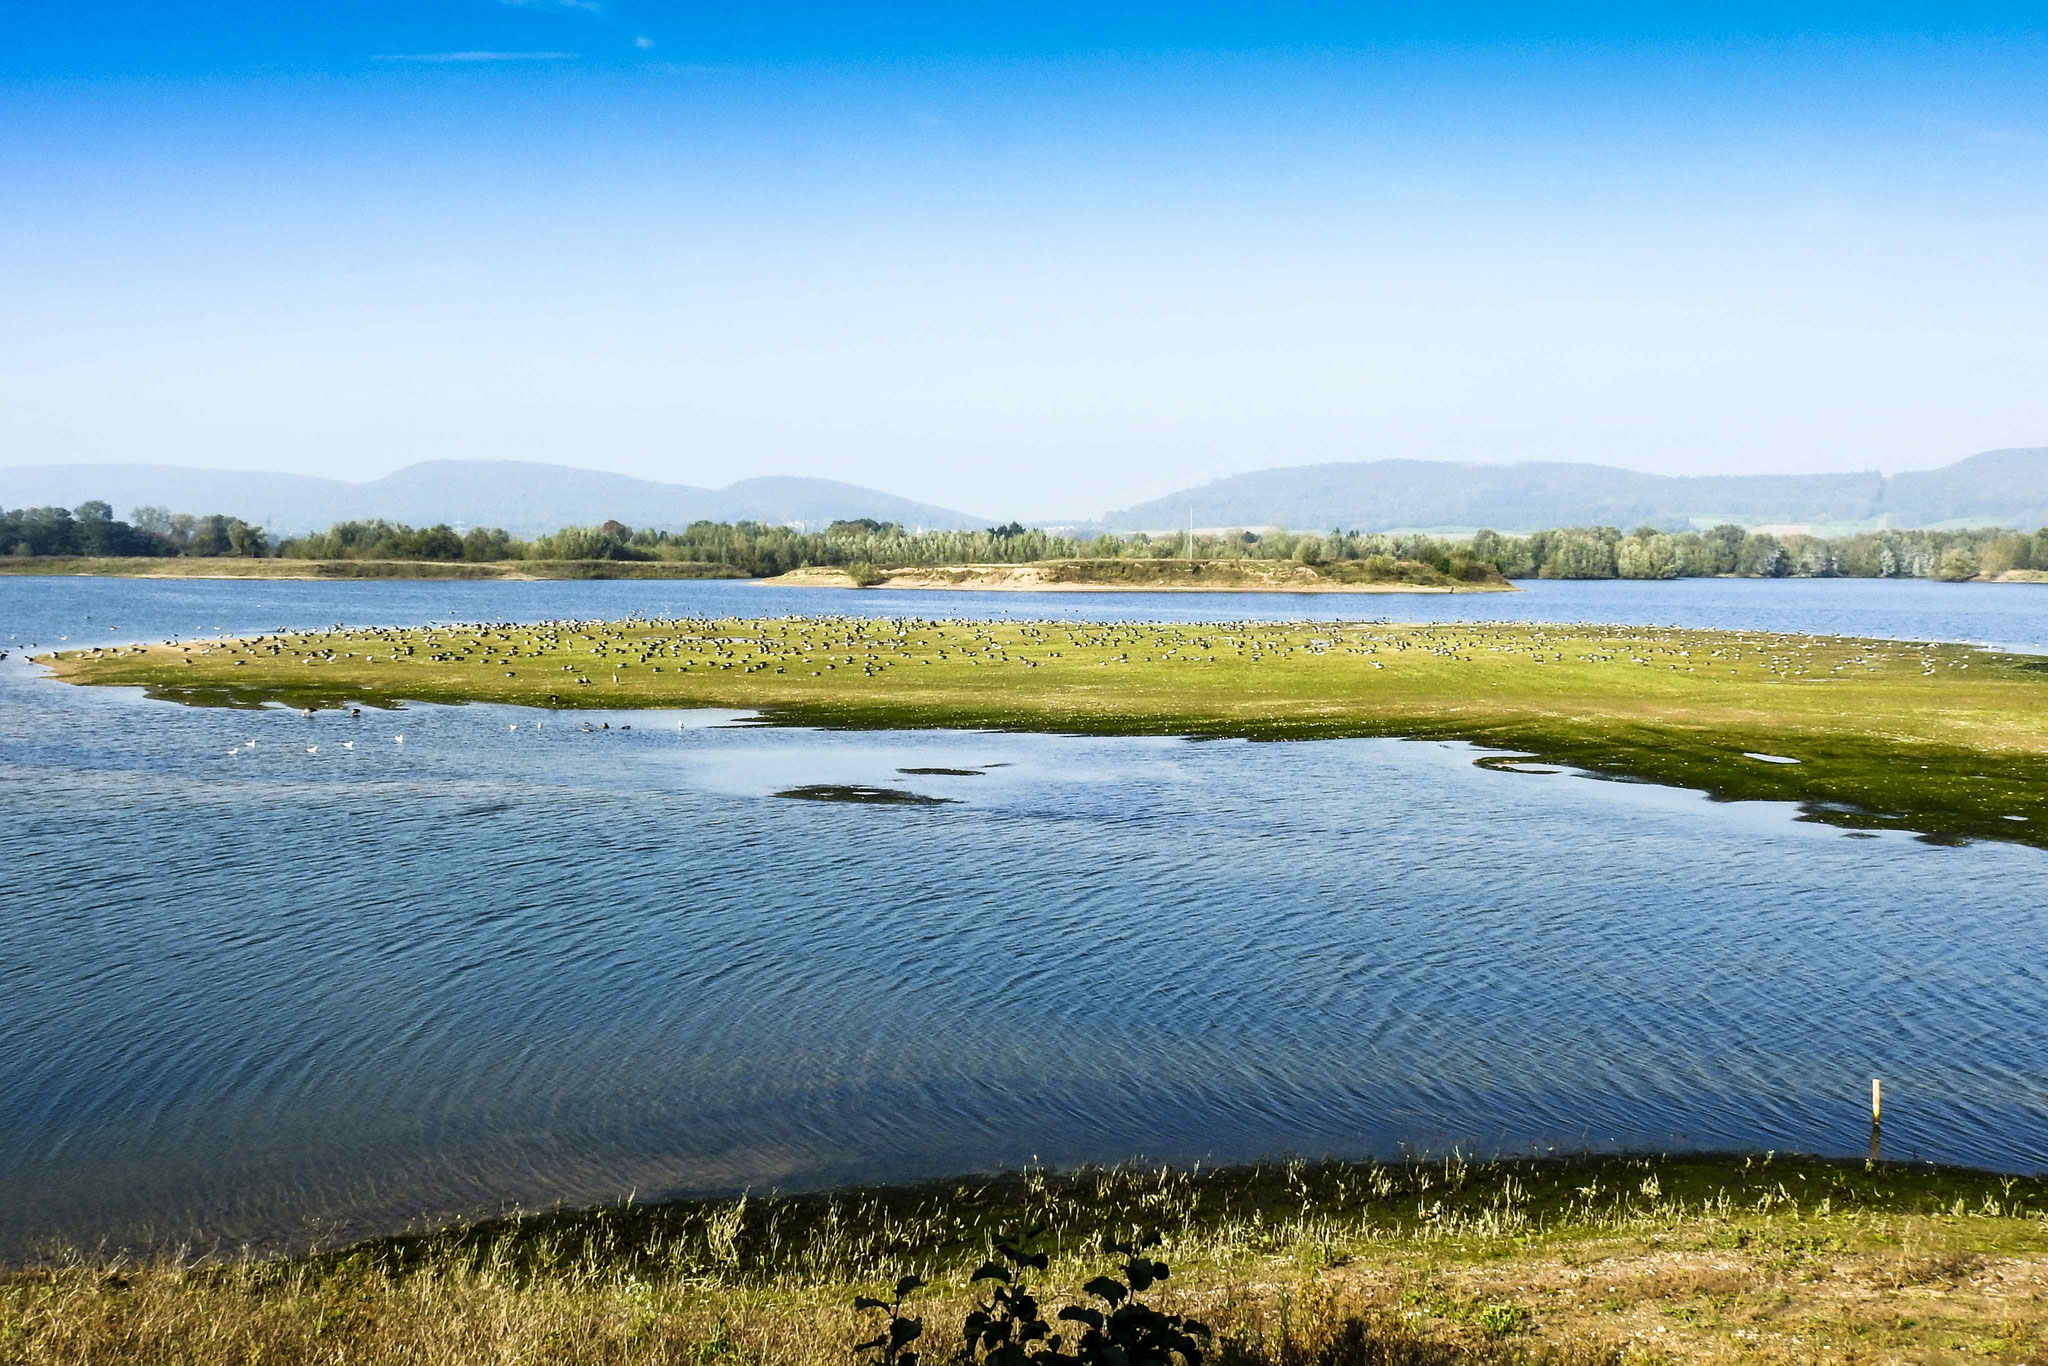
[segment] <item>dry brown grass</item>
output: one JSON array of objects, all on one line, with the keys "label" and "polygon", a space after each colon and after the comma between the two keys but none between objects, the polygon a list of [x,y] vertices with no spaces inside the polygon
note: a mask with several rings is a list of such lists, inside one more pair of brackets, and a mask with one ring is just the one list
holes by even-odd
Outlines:
[{"label": "dry brown grass", "polygon": [[1552,1362],[2039,1362],[2048,1346],[2048,1184],[1962,1172],[1783,1159],[1609,1158],[1490,1164],[1280,1164],[1203,1173],[1125,1170],[1025,1176],[888,1191],[556,1215],[398,1239],[284,1261],[70,1260],[0,1280],[0,1362],[32,1366],[78,1363],[658,1363],[846,1366],[866,1322],[848,1304],[912,1270],[934,1282],[914,1306],[928,1323],[928,1362],[946,1359],[972,1295],[965,1277],[997,1235],[1031,1231],[1053,1260],[1036,1284],[1050,1303],[1078,1301],[1080,1284],[1105,1267],[1095,1239],[1144,1227],[1161,1230],[1174,1273],[1154,1302],[1208,1321],[1230,1366]]}]

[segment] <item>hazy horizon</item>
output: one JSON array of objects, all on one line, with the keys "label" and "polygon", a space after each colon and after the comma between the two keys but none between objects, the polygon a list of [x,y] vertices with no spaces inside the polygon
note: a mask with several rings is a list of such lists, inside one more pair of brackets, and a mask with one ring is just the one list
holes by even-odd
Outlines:
[{"label": "hazy horizon", "polygon": [[0,69],[10,275],[0,355],[0,465],[151,463],[371,479],[425,458],[534,460],[716,488],[759,473],[836,478],[951,507],[1032,518],[1092,516],[1212,478],[1280,465],[1368,459],[1577,460],[1671,474],[1926,470],[1987,449],[2048,444],[2048,177],[2045,21],[2013,5],[1686,9],[1617,19],[1594,10],[1355,16],[1309,6],[1044,8],[1025,13],[803,5],[743,14],[685,14],[641,0],[475,0],[418,9],[365,0],[306,14],[243,2],[128,10],[47,7],[17,18]]},{"label": "hazy horizon", "polygon": [[[324,473],[318,470],[300,471],[213,466],[183,463],[137,462],[54,462],[38,465],[0,463],[0,507],[6,507],[5,477],[9,470],[21,471],[79,468],[133,468],[150,467],[189,471],[193,473],[240,475],[286,474],[336,480],[351,486],[373,485],[387,475],[399,472],[409,466],[403,465],[376,474],[362,475]],[[680,487],[694,487],[716,492],[759,478],[782,476],[787,472],[773,469],[750,470],[723,481],[692,485],[683,480],[664,480],[658,475],[645,475],[595,464],[575,464],[558,461],[503,457],[478,456],[474,457],[428,457],[407,465],[429,464],[438,459],[453,459],[477,463],[504,461],[592,474],[623,475],[634,478],[646,478]],[[944,504],[924,496],[924,492],[917,488],[884,487],[866,482],[857,477],[858,471],[840,475],[796,476],[832,479],[905,501],[928,502],[952,512],[999,522],[1012,516],[1007,508],[964,507]],[[1087,525],[1122,509],[1112,508],[1083,510],[1071,509],[1050,515],[1034,514],[1030,519],[1033,525],[1069,524]],[[1924,467],[1902,466],[1896,470],[1878,472],[1888,478],[1895,474],[1943,468],[1958,461],[1943,461],[1936,465]],[[1462,463],[1504,466],[1529,462],[1517,459],[1473,460]],[[1211,481],[1205,476],[1167,492],[1192,491]],[[1676,472],[1676,477],[1705,477],[1715,475],[1716,471]],[[1859,470],[1827,471],[1817,473],[1870,473],[1871,466]],[[1957,459],[1966,460],[1976,455],[2001,454],[1995,452],[1972,452]],[[1264,466],[1261,471],[1278,473],[1286,466]],[[86,496],[91,486],[79,485],[79,497]],[[1161,522],[1160,528],[1171,530],[1178,526]],[[1627,468],[1600,461],[1610,468]],[[1134,500],[1130,507],[1147,500]],[[122,516],[122,509],[117,507],[116,514]]]}]

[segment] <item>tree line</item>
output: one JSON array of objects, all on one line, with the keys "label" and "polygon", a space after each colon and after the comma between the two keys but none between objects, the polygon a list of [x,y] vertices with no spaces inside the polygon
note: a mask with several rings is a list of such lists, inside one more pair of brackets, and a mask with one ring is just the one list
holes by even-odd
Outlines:
[{"label": "tree line", "polygon": [[127,522],[114,518],[112,507],[104,501],[90,500],[73,509],[46,507],[0,510],[0,553],[11,556],[170,557],[263,557],[273,550],[262,528],[223,514],[200,515],[173,513],[159,505],[134,508]]},{"label": "tree line", "polygon": [[812,533],[758,522],[725,523],[698,521],[681,530],[635,529],[613,520],[596,527],[570,527],[526,541],[500,530],[479,528],[460,533],[445,525],[421,529],[381,521],[341,522],[325,531],[283,541],[277,549],[281,556],[310,559],[432,559],[486,562],[513,560],[684,561],[727,565],[755,575],[771,575],[809,566],[849,566],[857,564],[928,565],[955,563],[1019,563],[1081,555],[1081,542],[1015,524],[969,532],[909,532],[896,523],[853,518]]},{"label": "tree line", "polygon": [[1731,524],[1678,533],[1645,526],[1626,533],[1609,526],[1550,529],[1517,536],[1482,530],[1467,538],[1403,533],[1244,531],[1070,537],[1013,523],[973,531],[908,531],[897,523],[848,518],[815,532],[756,522],[696,522],[681,530],[636,529],[615,520],[525,540],[495,528],[414,527],[378,520],[337,522],[326,530],[270,543],[263,530],[231,517],[173,514],[160,507],[137,508],[128,523],[115,520],[107,503],[94,501],[78,507],[0,510],[0,552],[20,556],[279,556],[298,559],[495,562],[512,560],[685,561],[726,565],[752,575],[771,575],[811,566],[854,568],[1033,562],[1052,559],[1284,559],[1313,566],[1364,560],[1369,568],[1418,563],[1459,578],[1475,566],[1489,566],[1509,578],[1650,579],[1704,576],[1922,578],[1958,581],[2015,570],[2048,570],[2048,527],[2031,534],[2004,529],[1871,531],[1835,538],[1753,531]]},{"label": "tree line", "polygon": [[1656,579],[1726,575],[1769,578],[1798,577],[1921,578],[1956,582],[2018,570],[2048,570],[2048,527],[2032,534],[1997,528],[1961,530],[1877,530],[1835,538],[1753,531],[1726,523],[1701,532],[1668,532],[1645,526],[1626,534],[1613,527],[1557,529],[1515,538],[1483,530],[1466,543],[1467,555],[1495,566],[1509,578]]},{"label": "tree line", "polygon": [[303,558],[442,559],[679,560],[723,564],[760,576],[811,566],[845,567],[1017,563],[1054,559],[1284,559],[1313,566],[1352,561],[1423,564],[1456,578],[1472,565],[1490,566],[1509,578],[1842,577],[1917,577],[1956,581],[2018,569],[2048,570],[2048,527],[2031,534],[2002,529],[1873,531],[1835,538],[1753,531],[1729,523],[1699,532],[1670,532],[1646,526],[1627,533],[1613,527],[1559,528],[1514,537],[1483,529],[1469,538],[1415,533],[1248,531],[1188,534],[1071,537],[1012,524],[975,531],[909,532],[895,523],[854,518],[814,533],[754,522],[697,522],[680,531],[634,529],[616,521],[522,541],[497,530],[477,529],[460,536],[446,525],[422,530],[381,522],[352,522],[282,543],[279,554]]}]

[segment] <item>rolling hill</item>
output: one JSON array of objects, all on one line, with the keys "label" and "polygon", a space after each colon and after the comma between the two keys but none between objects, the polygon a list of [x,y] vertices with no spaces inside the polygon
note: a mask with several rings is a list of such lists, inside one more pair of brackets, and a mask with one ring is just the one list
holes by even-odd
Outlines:
[{"label": "rolling hill", "polygon": [[[1226,478],[1107,514],[1093,527],[1128,532],[1197,525],[1381,530],[1398,528],[1523,530],[1583,524],[1685,526],[1724,520],[1746,525],[1925,526],[1952,524],[2048,525],[2048,446],[1986,452],[1938,469],[1885,476],[1879,473],[1674,477],[1584,463],[1489,464],[1388,460],[1274,468]],[[839,481],[779,476],[753,477],[715,490],[541,463],[445,460],[418,463],[368,482],[285,474],[117,464],[0,468],[0,507],[62,505],[104,498],[121,517],[140,504],[159,504],[177,511],[230,513],[283,535],[321,528],[343,518],[498,526],[523,536],[613,519],[638,527],[678,528],[696,520],[820,523],[862,516],[927,529],[973,529],[991,520]]]},{"label": "rolling hill", "polygon": [[381,478],[361,483],[311,476],[116,464],[0,468],[0,506],[74,506],[88,499],[103,499],[123,518],[136,506],[155,503],[179,512],[234,514],[281,535],[323,528],[338,520],[380,518],[417,525],[440,523],[497,526],[524,537],[614,519],[636,527],[674,529],[696,520],[823,523],[840,518],[863,517],[934,529],[973,529],[988,520],[847,483],[813,478],[758,477],[713,490],[541,463],[445,460],[413,464]]},{"label": "rolling hill", "polygon": [[1186,526],[1190,513],[1201,526],[1340,527],[1365,531],[1401,528],[1490,528],[1525,531],[1549,526],[1599,524],[1682,528],[1698,521],[1731,521],[1747,525],[1868,523],[1906,527],[1958,522],[1992,523],[2032,528],[2048,524],[2048,446],[1987,452],[1939,469],[1887,476],[1876,473],[1682,477],[1655,475],[1599,465],[1553,462],[1496,465],[1398,460],[1340,463],[1270,469],[1226,478],[1104,515],[1103,524],[1116,531]]}]

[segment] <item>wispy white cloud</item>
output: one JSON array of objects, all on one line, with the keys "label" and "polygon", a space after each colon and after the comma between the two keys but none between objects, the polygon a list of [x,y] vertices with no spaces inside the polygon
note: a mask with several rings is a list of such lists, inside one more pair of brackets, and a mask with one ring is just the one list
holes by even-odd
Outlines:
[{"label": "wispy white cloud", "polygon": [[634,38],[634,46],[638,49],[645,51],[650,49],[655,45],[653,39],[643,35]]},{"label": "wispy white cloud", "polygon": [[377,61],[435,63],[471,63],[529,61],[553,61],[575,59],[579,54],[560,51],[533,51],[519,52],[475,50],[433,53],[377,54],[372,59]]}]

